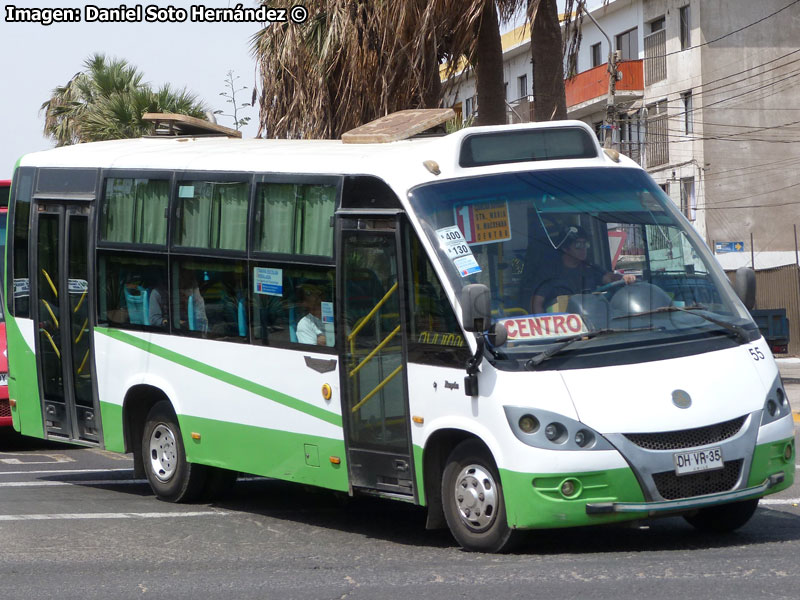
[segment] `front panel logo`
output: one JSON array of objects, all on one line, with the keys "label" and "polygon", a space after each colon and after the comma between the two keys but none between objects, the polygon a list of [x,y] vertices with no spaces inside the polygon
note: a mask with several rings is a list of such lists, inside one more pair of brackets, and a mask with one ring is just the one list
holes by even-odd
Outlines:
[{"label": "front panel logo", "polygon": [[685,409],[690,407],[692,403],[692,400],[689,394],[683,390],[674,390],[672,393],[672,401],[675,406],[679,408]]}]

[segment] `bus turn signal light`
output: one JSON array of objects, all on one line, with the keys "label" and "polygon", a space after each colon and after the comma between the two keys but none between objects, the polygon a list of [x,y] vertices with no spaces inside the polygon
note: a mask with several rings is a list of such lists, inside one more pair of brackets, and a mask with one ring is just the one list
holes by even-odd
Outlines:
[{"label": "bus turn signal light", "polygon": [[341,463],[341,459],[339,457],[335,456],[330,456],[330,460],[331,464],[337,465]]}]

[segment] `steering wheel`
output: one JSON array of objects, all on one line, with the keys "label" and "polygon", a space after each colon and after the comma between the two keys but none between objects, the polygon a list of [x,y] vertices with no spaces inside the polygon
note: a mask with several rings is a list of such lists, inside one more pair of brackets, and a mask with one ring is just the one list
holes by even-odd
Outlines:
[{"label": "steering wheel", "polygon": [[595,289],[595,293],[602,293],[609,292],[618,288],[622,287],[626,285],[624,278],[616,280],[600,286]]}]

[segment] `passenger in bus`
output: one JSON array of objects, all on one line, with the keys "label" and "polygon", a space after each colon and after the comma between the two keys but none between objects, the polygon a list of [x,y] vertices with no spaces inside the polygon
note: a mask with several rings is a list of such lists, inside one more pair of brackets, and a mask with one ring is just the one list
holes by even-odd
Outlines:
[{"label": "passenger in bus", "polygon": [[300,286],[301,302],[302,306],[308,313],[298,322],[296,330],[297,342],[305,344],[310,344],[326,346],[328,342],[321,316],[323,291],[320,286],[306,283]]},{"label": "passenger in bus", "polygon": [[590,247],[589,236],[583,228],[578,226],[570,226],[567,230],[561,249],[560,257],[541,266],[537,273],[531,300],[531,311],[535,314],[542,313],[550,309],[560,296],[591,292],[604,285],[617,281],[623,280],[626,285],[635,281],[634,275],[624,275],[614,272],[606,272],[588,261],[588,251]]},{"label": "passenger in bus", "polygon": [[181,269],[179,280],[179,304],[180,328],[192,331],[199,331],[204,333],[208,331],[208,320],[206,314],[204,298],[200,292],[196,277],[193,271],[186,269]]},{"label": "passenger in bus", "polygon": [[166,287],[162,283],[151,290],[149,301],[149,325],[166,329],[169,323],[169,312],[168,308]]}]

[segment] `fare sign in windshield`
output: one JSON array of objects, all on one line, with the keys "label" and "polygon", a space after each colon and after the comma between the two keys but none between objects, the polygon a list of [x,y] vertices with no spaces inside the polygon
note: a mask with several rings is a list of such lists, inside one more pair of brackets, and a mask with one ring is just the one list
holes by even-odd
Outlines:
[{"label": "fare sign in windshield", "polygon": [[555,314],[537,314],[499,320],[507,329],[509,341],[534,341],[542,339],[566,336],[588,332],[587,328],[579,315],[570,313],[559,313]]}]

